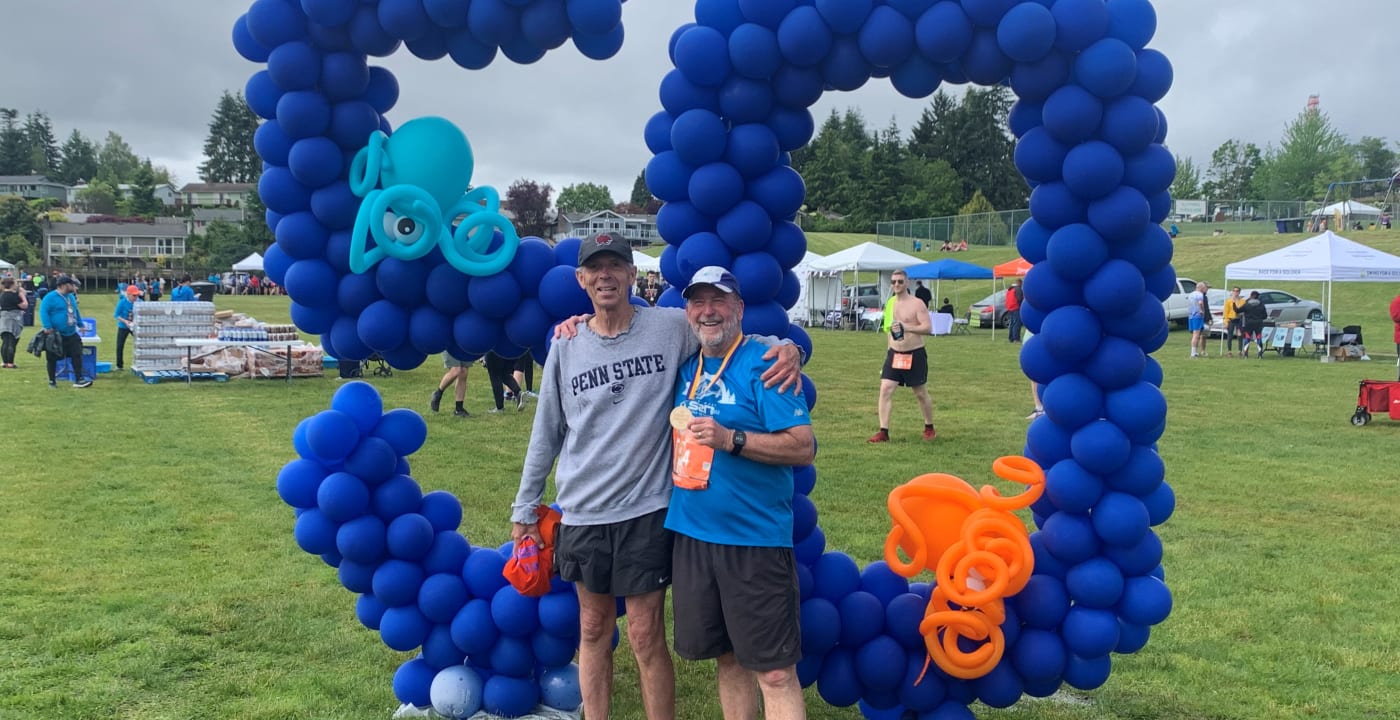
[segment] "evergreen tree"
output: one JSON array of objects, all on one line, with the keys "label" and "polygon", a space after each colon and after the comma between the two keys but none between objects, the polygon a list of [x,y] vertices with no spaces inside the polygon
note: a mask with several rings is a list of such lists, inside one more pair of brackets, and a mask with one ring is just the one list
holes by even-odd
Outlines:
[{"label": "evergreen tree", "polygon": [[647,186],[645,180],[645,169],[642,170],[636,178],[629,201],[634,206],[646,208],[654,199]]},{"label": "evergreen tree", "polygon": [[1389,178],[1396,173],[1400,159],[1385,139],[1368,136],[1364,136],[1351,148],[1361,168],[1361,176],[1366,179],[1374,179]]},{"label": "evergreen tree", "polygon": [[35,111],[27,116],[23,133],[28,152],[29,164],[34,173],[52,177],[60,166],[60,155],[50,119],[41,111]]},{"label": "evergreen tree", "polygon": [[520,236],[534,236],[544,238],[549,237],[549,223],[547,217],[553,190],[549,183],[541,186],[535,181],[521,178],[517,180],[508,188],[503,207],[513,212],[515,226]]},{"label": "evergreen tree", "polygon": [[209,124],[209,133],[204,145],[205,160],[198,168],[200,178],[207,183],[251,183],[256,181],[261,172],[261,163],[254,146],[254,135],[259,124],[258,118],[244,101],[240,91],[232,94],[225,90],[219,101],[213,117]]},{"label": "evergreen tree", "polygon": [[163,209],[163,205],[154,195],[156,183],[155,173],[150,160],[146,159],[137,169],[131,183],[131,192],[127,200],[129,204],[129,214],[135,216],[152,217],[160,213]]},{"label": "evergreen tree", "polygon": [[74,185],[82,181],[88,181],[95,178],[98,166],[98,148],[75,128],[62,146],[58,170],[55,174],[55,179],[66,184]]},{"label": "evergreen tree", "polygon": [[612,208],[614,203],[609,190],[606,186],[592,183],[580,183],[567,186],[560,191],[556,204],[560,212],[579,213],[590,213]]},{"label": "evergreen tree", "polygon": [[17,122],[18,112],[14,109],[0,108],[0,175],[29,175],[29,164],[30,160],[23,131]]},{"label": "evergreen tree", "polygon": [[98,167],[95,177],[114,186],[131,181],[141,164],[139,159],[121,136],[115,132],[109,131],[105,141],[98,153]]},{"label": "evergreen tree", "polygon": [[254,187],[247,195],[247,200],[244,206],[244,221],[242,227],[247,239],[248,244],[260,252],[264,250],[274,242],[275,237],[266,220],[267,210],[258,193],[258,189]]}]

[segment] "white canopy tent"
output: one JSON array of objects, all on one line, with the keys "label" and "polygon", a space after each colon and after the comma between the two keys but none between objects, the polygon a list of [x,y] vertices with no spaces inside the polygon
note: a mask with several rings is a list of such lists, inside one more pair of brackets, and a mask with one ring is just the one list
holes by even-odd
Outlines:
[{"label": "white canopy tent", "polygon": [[1339,213],[1345,216],[1379,216],[1383,213],[1381,209],[1359,201],[1351,200],[1343,200],[1313,211],[1311,216],[1325,216],[1330,217]]},{"label": "white canopy tent", "polygon": [[16,268],[16,266],[0,258],[0,270],[12,270]]},{"label": "white canopy tent", "polygon": [[862,271],[872,271],[876,273],[876,282],[879,287],[882,304],[888,296],[888,276],[894,271],[922,264],[924,260],[872,242],[866,242],[829,255],[812,264],[812,270],[832,272],[855,272],[855,285],[860,286],[860,275]]},{"label": "white canopy tent", "polygon": [[789,321],[806,327],[818,321],[831,309],[840,310],[840,272],[813,270],[812,265],[824,257],[807,250],[802,260],[792,270],[798,279],[800,288],[798,299],[788,311]]},{"label": "white canopy tent", "polygon": [[1313,237],[1268,253],[1227,265],[1225,271],[1226,285],[1232,280],[1314,281],[1327,283],[1325,311],[1330,322],[1332,311],[1332,282],[1400,282],[1400,258],[1347,239],[1329,230]]},{"label": "white canopy tent", "polygon": [[263,256],[256,251],[233,265],[231,270],[245,272],[260,272],[264,270],[263,261]]},{"label": "white canopy tent", "polygon": [[659,257],[654,257],[638,252],[634,252],[633,257],[634,265],[640,274],[644,274],[647,272],[660,272],[660,262]]}]

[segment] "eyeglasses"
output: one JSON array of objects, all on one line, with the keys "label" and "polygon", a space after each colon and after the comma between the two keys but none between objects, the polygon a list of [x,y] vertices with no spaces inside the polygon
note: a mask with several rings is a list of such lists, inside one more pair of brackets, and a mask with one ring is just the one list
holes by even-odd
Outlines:
[{"label": "eyeglasses", "polygon": [[906,280],[891,280],[891,284],[894,285],[899,285],[906,284]]}]

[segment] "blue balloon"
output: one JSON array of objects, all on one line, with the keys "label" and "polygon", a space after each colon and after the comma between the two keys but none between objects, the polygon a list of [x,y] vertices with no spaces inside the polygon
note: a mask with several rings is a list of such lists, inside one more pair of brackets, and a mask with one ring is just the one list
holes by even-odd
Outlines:
[{"label": "blue balloon", "polygon": [[[1100,543],[1088,515],[1061,511],[1050,515],[1041,531],[1046,549],[1059,560],[1070,565],[1076,564],[1095,556],[1099,551]],[[1018,605],[1018,609],[1025,619],[1027,611],[1026,607]],[[1085,466],[1083,459],[1075,456],[1076,463]],[[1091,472],[1092,468],[1085,468]]]},{"label": "blue balloon", "polygon": [[1010,84],[1012,89],[1021,100],[1032,102],[1042,102],[1068,81],[1071,75],[1071,66],[1069,58],[1062,52],[1053,52],[1036,62],[1018,63],[1011,69]]},{"label": "blue balloon", "polygon": [[881,602],[882,606],[888,606],[895,598],[908,593],[908,582],[905,578],[894,573],[884,560],[880,560],[871,563],[862,570],[861,575],[860,589],[874,596]]},{"label": "blue balloon", "polygon": [[832,650],[827,654],[822,664],[817,682],[819,695],[830,704],[839,707],[849,706],[857,702],[863,691],[855,672],[854,659],[852,651],[843,647]]},{"label": "blue balloon", "polygon": [[834,602],[817,596],[802,602],[799,612],[803,652],[804,656],[824,655],[833,648],[840,639],[841,629],[841,617]]},{"label": "blue balloon", "polygon": [[491,620],[489,600],[477,598],[471,600],[460,610],[452,621],[450,630],[453,641],[459,648],[470,655],[480,655],[488,653],[499,637],[499,632]]},{"label": "blue balloon", "polygon": [[420,587],[417,600],[420,611],[430,620],[435,623],[445,624],[450,623],[470,599],[468,591],[459,573],[441,573],[429,576]]},{"label": "blue balloon", "polygon": [[1147,0],[1115,0],[1107,5],[1109,17],[1108,36],[1121,40],[1136,50],[1141,50],[1152,38],[1156,30],[1157,20],[1155,10]]},{"label": "blue balloon", "polygon": [[1064,622],[1062,632],[1066,646],[1073,656],[1088,657],[1106,657],[1120,641],[1118,619],[1112,611],[1077,605],[1071,609]]},{"label": "blue balloon", "polygon": [[[564,0],[538,0],[527,5],[522,9],[520,17],[522,37],[539,48],[547,50],[557,48],[567,41],[571,33],[570,21]],[[439,0],[450,4],[449,0]]]},{"label": "blue balloon", "polygon": [[619,24],[621,17],[621,0],[570,0],[567,4],[567,16],[570,23],[580,34],[604,34]]},{"label": "blue balloon", "polygon": [[859,46],[862,54],[871,65],[888,68],[899,66],[908,61],[915,49],[914,26],[910,19],[895,9],[885,6],[874,7],[859,33]]},{"label": "blue balloon", "polygon": [[1042,118],[1045,127],[1055,139],[1068,145],[1073,145],[1093,137],[1101,124],[1104,111],[1101,100],[1079,85],[1065,85],[1048,96],[1045,101],[1042,110]]},{"label": "blue balloon", "polygon": [[1149,446],[1135,445],[1130,454],[1129,461],[1118,471],[1107,478],[1107,482],[1112,489],[1140,497],[1145,497],[1158,489],[1164,479],[1165,469],[1161,457]]},{"label": "blue balloon", "polygon": [[781,52],[787,61],[799,67],[806,67],[818,64],[829,52],[832,42],[832,32],[822,18],[820,12],[813,6],[799,6],[786,15],[779,25],[777,36]]},{"label": "blue balloon", "polygon": [[775,101],[773,92],[767,83],[735,76],[731,76],[721,87],[719,91],[720,113],[731,122],[740,124],[761,122],[768,118],[774,107]]},{"label": "blue balloon", "polygon": [[386,527],[381,519],[373,515],[365,515],[351,520],[341,525],[336,534],[335,548],[349,562],[360,563],[369,566],[380,561],[386,552]]},{"label": "blue balloon", "polygon": [[1137,73],[1129,92],[1134,95],[1154,103],[1162,99],[1171,86],[1174,73],[1169,61],[1160,51],[1145,49],[1137,52]]},{"label": "blue balloon", "polygon": [[403,652],[410,651],[424,644],[432,629],[432,625],[416,606],[412,605],[389,606],[380,620],[380,635],[385,644],[392,649]]},{"label": "blue balloon", "polygon": [[396,670],[393,680],[393,688],[395,696],[400,702],[420,707],[427,707],[431,705],[431,684],[437,672],[422,658],[415,658],[404,663]]},{"label": "blue balloon", "polygon": [[670,128],[670,145],[675,151],[680,160],[687,165],[698,166],[719,160],[724,156],[728,130],[724,121],[714,112],[704,109],[691,109],[676,117]]},{"label": "blue balloon", "polygon": [[1018,643],[1010,652],[1012,662],[1018,673],[1026,680],[1048,680],[1062,677],[1067,659],[1067,653],[1063,642],[1058,634],[1050,631],[1037,629],[1027,629],[1022,634]]},{"label": "blue balloon", "polygon": [[873,68],[869,65],[861,53],[858,42],[854,37],[838,36],[833,43],[831,50],[821,65],[822,74],[828,85],[835,89],[843,91],[853,91],[864,85],[871,77]]},{"label": "blue balloon", "polygon": [[1102,238],[1089,225],[1074,223],[1055,230],[1050,236],[1046,244],[1045,253],[1049,266],[1059,278],[1073,282],[1081,282],[1095,273],[1108,258],[1109,248]]},{"label": "blue balloon", "polygon": [[713,28],[696,26],[686,31],[676,40],[674,51],[676,66],[690,82],[703,87],[719,86],[729,75],[731,69],[728,44],[724,35]]},{"label": "blue balloon", "polygon": [[1082,51],[1075,61],[1075,75],[1077,82],[1090,92],[1101,98],[1114,98],[1127,91],[1134,82],[1136,73],[1136,55],[1132,47],[1120,40],[1111,37],[1099,40]]},{"label": "blue balloon", "polygon": [[367,307],[362,313],[357,323],[357,329],[360,339],[369,347],[382,353],[397,348],[407,340],[409,316],[403,308],[388,300],[379,300]]},{"label": "blue balloon", "polygon": [[645,169],[645,178],[649,191],[658,199],[668,202],[684,201],[688,199],[689,187],[695,169],[683,161],[678,151],[672,150],[657,154],[648,163]]},{"label": "blue balloon", "polygon": [[1071,686],[1081,690],[1091,690],[1101,686],[1107,679],[1111,671],[1111,658],[1107,655],[1091,658],[1085,658],[1072,653],[1068,659],[1065,671],[1065,682]]},{"label": "blue balloon", "polygon": [[1055,20],[1048,7],[1034,2],[1023,2],[1010,9],[997,25],[997,41],[1003,52],[1017,62],[1036,62],[1046,56],[1053,47],[1056,36]]},{"label": "blue balloon", "polygon": [[1149,221],[1150,209],[1147,201],[1142,193],[1130,187],[1119,187],[1108,195],[1089,204],[1088,211],[1089,223],[1111,244],[1133,240],[1143,233]]},{"label": "blue balloon", "polygon": [[1160,623],[1169,615],[1172,608],[1172,596],[1170,591],[1162,581],[1152,576],[1129,577],[1125,582],[1123,597],[1118,606],[1119,616],[1125,621],[1136,625],[1149,626]]},{"label": "blue balloon", "polygon": [[755,23],[747,23],[735,29],[728,39],[728,50],[730,62],[735,72],[744,77],[759,80],[769,80],[781,65],[783,60],[776,33],[771,29]]},{"label": "blue balloon", "polygon": [[1067,459],[1056,463],[1046,472],[1045,492],[1057,509],[1072,513],[1087,513],[1103,494],[1104,482],[1098,475],[1089,472],[1073,460]]},{"label": "blue balloon", "polygon": [[[748,188],[748,197],[766,210],[773,222],[790,221],[801,206],[805,193],[805,186],[799,174],[790,167],[781,165],[750,181]],[[794,265],[784,265],[789,268]]]},{"label": "blue balloon", "polygon": [[1102,417],[1104,405],[1104,394],[1088,377],[1077,373],[1060,375],[1042,388],[1042,399],[1046,414],[1059,426],[1068,430],[1076,429]]},{"label": "blue balloon", "polygon": [[438,671],[431,683],[429,692],[433,708],[439,715],[456,720],[463,720],[479,712],[482,706],[484,690],[484,682],[476,670],[464,665],[456,665]]},{"label": "blue balloon", "polygon": [[570,712],[578,709],[582,703],[581,689],[579,684],[578,667],[574,664],[569,664],[562,667],[554,668],[545,671],[540,678],[541,701],[545,706]]},{"label": "blue balloon", "polygon": [[316,494],[320,484],[327,474],[325,470],[319,463],[306,459],[298,459],[288,462],[279,472],[277,478],[277,492],[284,502],[295,508],[312,508],[316,506]]},{"label": "blue balloon", "polygon": [[486,712],[507,717],[515,717],[527,714],[536,707],[540,699],[538,684],[532,679],[502,675],[494,675],[485,683],[483,708]]},{"label": "blue balloon", "polygon": [[373,588],[375,597],[382,603],[391,608],[406,606],[416,603],[420,587],[424,579],[423,571],[418,564],[398,559],[391,559],[382,563],[374,574]]},{"label": "blue balloon", "polygon": [[1074,147],[1067,153],[1063,168],[1064,182],[1075,195],[1086,202],[1103,197],[1120,185],[1124,176],[1124,159],[1111,145],[1098,141],[1090,141]]},{"label": "blue balloon", "polygon": [[[841,617],[841,645],[850,648],[859,647],[879,635],[884,627],[884,609],[879,599],[867,592],[857,590],[842,597],[837,604]],[[820,575],[818,575],[818,592],[821,592]]]},{"label": "blue balloon", "polygon": [[337,472],[329,475],[320,483],[317,493],[317,506],[326,517],[337,523],[342,523],[358,517],[369,509],[370,491],[360,479],[346,472]]},{"label": "blue balloon", "polygon": [[1058,0],[1050,9],[1057,25],[1056,47],[1062,50],[1073,52],[1082,50],[1104,36],[1109,26],[1109,16],[1105,3],[1100,0]]},{"label": "blue balloon", "polygon": [[269,54],[269,50],[254,39],[248,28],[248,19],[246,14],[241,16],[235,21],[232,31],[232,41],[236,51],[244,58],[255,63],[262,63],[267,61]]},{"label": "blue balloon", "polygon": [[507,559],[498,553],[484,552],[473,552],[468,557],[463,570],[463,574],[474,597],[489,600],[508,583],[501,574]]},{"label": "blue balloon", "polygon": [[1136,497],[1122,492],[1108,492],[1095,506],[1093,513],[1093,523],[1095,531],[1106,544],[1116,546],[1133,546],[1140,542],[1148,531],[1150,516],[1147,507]]},{"label": "blue balloon", "polygon": [[1014,153],[1014,161],[1018,170],[1029,180],[1036,183],[1051,183],[1060,179],[1065,159],[1069,151],[1067,146],[1059,141],[1045,127],[1035,127],[1026,131],[1016,145]]},{"label": "blue balloon", "polygon": [[[1124,585],[1122,570],[1106,557],[1098,556],[1087,560],[1068,569],[1065,582],[1070,595],[1076,606],[1105,609],[1112,608],[1120,599]],[[1107,649],[1111,649],[1114,643],[1110,643]]]},{"label": "blue balloon", "polygon": [[854,33],[861,29],[872,10],[873,0],[816,0],[815,5],[822,18],[834,32],[844,34]]},{"label": "blue balloon", "polygon": [[917,45],[921,53],[932,63],[946,63],[954,61],[962,55],[971,43],[973,31],[972,23],[958,3],[944,0],[935,4],[920,16],[915,27],[915,36]]},{"label": "blue balloon", "polygon": [[385,413],[373,434],[387,441],[400,456],[407,456],[417,451],[423,444],[426,439],[427,427],[421,416],[414,411],[403,408],[396,408]]},{"label": "blue balloon", "polygon": [[338,531],[338,524],[316,508],[304,511],[297,517],[294,528],[294,537],[298,546],[308,553],[319,555],[335,551],[336,535]]},{"label": "blue balloon", "polygon": [[333,141],[324,137],[311,137],[296,141],[291,147],[288,156],[288,166],[294,178],[308,188],[318,188],[328,185],[338,179],[343,171],[341,150]]}]

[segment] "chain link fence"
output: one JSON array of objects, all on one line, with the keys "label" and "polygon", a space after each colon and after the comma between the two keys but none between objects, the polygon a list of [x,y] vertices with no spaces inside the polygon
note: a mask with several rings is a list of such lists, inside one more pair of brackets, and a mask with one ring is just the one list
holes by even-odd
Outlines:
[{"label": "chain link fence", "polygon": [[905,252],[913,252],[941,248],[945,242],[954,247],[965,240],[969,246],[976,245],[987,246],[1014,244],[1016,230],[1031,216],[1028,209],[908,220],[878,222],[876,227],[877,243]]},{"label": "chain link fence", "polygon": [[[1180,235],[1259,234],[1315,232],[1323,216],[1312,216],[1322,205],[1320,201],[1298,200],[1277,201],[1205,200],[1205,214],[1172,214],[1164,222],[1176,225]],[[987,213],[877,222],[876,228],[877,243],[906,252],[941,248],[945,242],[954,247],[965,240],[969,246],[1014,245],[1016,230],[1031,216],[1028,209]],[[1364,201],[1384,213],[1392,214],[1398,209],[1381,198]],[[1378,217],[1367,215],[1347,219],[1349,223],[1360,222],[1365,228],[1378,221]],[[1326,219],[1335,224],[1335,218],[1329,214]]]}]

